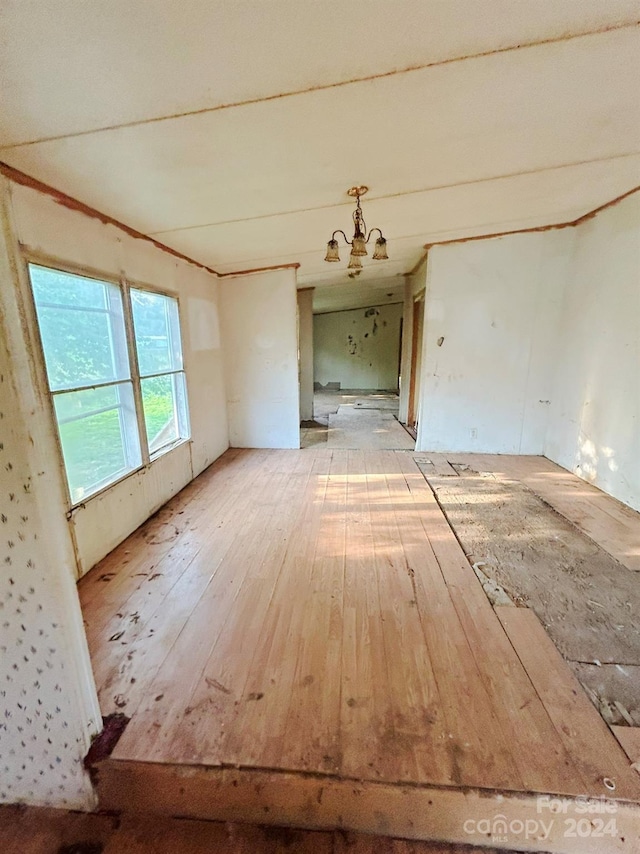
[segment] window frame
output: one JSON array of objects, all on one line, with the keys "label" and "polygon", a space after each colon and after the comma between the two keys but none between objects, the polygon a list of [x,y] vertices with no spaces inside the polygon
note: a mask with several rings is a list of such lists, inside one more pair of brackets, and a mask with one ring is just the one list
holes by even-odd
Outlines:
[{"label": "window frame", "polygon": [[[186,365],[183,344],[183,324],[179,297],[157,288],[127,278],[123,283],[127,308],[125,312],[125,326],[129,319],[131,326],[131,334],[127,331],[127,340],[132,342],[134,352],[133,354],[135,370],[134,395],[139,394],[139,408],[136,400],[136,411],[141,413],[142,417],[139,427],[144,436],[144,450],[147,455],[147,464],[153,462],[176,446],[186,441],[191,441],[191,424],[188,397]],[[131,290],[137,290],[151,293],[171,299],[176,300],[178,311],[178,326],[180,338],[182,366],[180,369],[175,369],[149,374],[141,375],[135,336],[135,327],[131,297]],[[171,376],[175,391],[175,378],[178,374],[183,376],[183,392],[185,400],[185,423],[187,438],[179,438],[170,442],[151,452],[147,435],[142,392],[142,380],[158,377]]]},{"label": "window frame", "polygon": [[[29,297],[29,317],[34,347],[38,384],[46,395],[57,448],[59,465],[63,478],[70,516],[73,512],[129,478],[145,470],[160,458],[180,446],[192,443],[188,387],[187,368],[184,350],[184,332],[180,296],[159,287],[125,276],[117,276],[92,267],[76,264],[51,255],[32,251],[21,246],[23,269]],[[30,265],[45,267],[55,271],[114,285],[118,288],[121,297],[124,326],[124,335],[130,378],[92,384],[52,391],[50,386],[35,297],[29,269]],[[75,503],[72,497],[65,462],[59,425],[54,400],[60,394],[115,386],[131,383],[141,459],[140,464],[100,487]],[[144,414],[140,373],[130,292],[131,288],[156,294],[176,301],[177,305],[182,359],[182,370],[170,371],[160,375],[182,374],[184,387],[186,436],[173,440],[150,454]]]}]

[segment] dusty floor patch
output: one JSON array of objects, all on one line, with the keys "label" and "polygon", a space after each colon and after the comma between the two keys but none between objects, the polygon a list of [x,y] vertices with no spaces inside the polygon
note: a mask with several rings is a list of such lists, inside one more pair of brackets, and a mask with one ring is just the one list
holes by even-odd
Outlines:
[{"label": "dusty floor patch", "polygon": [[336,414],[329,415],[329,428],[326,447],[338,449],[380,450],[413,449],[416,443],[405,430],[391,411],[375,409],[356,409],[351,406],[341,405]]},{"label": "dusty floor patch", "polygon": [[[325,389],[314,392],[314,420],[301,422],[301,448],[309,448],[329,441],[328,447],[335,448],[366,449],[376,448],[395,449],[412,449],[415,443],[397,421],[399,398],[397,393],[372,390],[330,390]],[[395,426],[378,422],[395,420]]]}]

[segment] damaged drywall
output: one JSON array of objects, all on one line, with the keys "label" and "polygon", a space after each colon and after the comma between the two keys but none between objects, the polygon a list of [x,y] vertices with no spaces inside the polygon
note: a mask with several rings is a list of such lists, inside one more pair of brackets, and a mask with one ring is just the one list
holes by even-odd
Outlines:
[{"label": "damaged drywall", "polygon": [[314,317],[314,375],[316,384],[323,387],[336,384],[345,389],[397,390],[398,386],[400,351],[400,332],[403,309],[402,303],[320,314]]}]

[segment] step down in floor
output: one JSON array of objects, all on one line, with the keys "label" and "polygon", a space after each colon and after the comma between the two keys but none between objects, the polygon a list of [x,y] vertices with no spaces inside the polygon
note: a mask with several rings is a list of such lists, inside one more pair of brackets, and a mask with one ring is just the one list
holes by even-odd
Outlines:
[{"label": "step down in floor", "polygon": [[637,852],[640,848],[640,805],[627,802],[506,792],[359,781],[323,775],[281,771],[164,764],[106,758],[93,766],[100,808],[107,811],[156,813],[167,816],[326,830],[340,829],[403,838],[492,846],[496,848],[566,854],[602,854],[606,852]]}]

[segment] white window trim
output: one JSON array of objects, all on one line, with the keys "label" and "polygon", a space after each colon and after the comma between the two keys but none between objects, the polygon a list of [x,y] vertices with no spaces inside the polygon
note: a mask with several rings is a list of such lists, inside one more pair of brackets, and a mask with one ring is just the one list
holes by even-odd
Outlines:
[{"label": "white window trim", "polygon": [[[75,264],[53,256],[32,251],[21,245],[24,272],[30,303],[29,307],[31,334],[37,356],[36,368],[38,385],[48,398],[48,409],[55,438],[68,506],[67,518],[71,518],[75,511],[114,488],[129,478],[140,474],[162,457],[183,445],[192,443],[187,373],[184,352],[183,318],[179,296],[156,286],[124,277],[118,277],[98,269]],[[34,293],[29,270],[30,264],[49,268],[56,271],[115,285],[119,288],[122,300],[126,345],[130,371],[130,378],[52,391],[50,388]],[[73,501],[70,490],[54,402],[54,397],[60,394],[112,386],[130,382],[132,386],[142,463],[79,500]],[[140,376],[130,293],[131,288],[164,296],[177,302],[183,366],[181,370],[173,370],[143,377]],[[182,373],[184,385],[187,436],[181,437],[150,453],[148,444],[141,389],[141,379]]]}]

